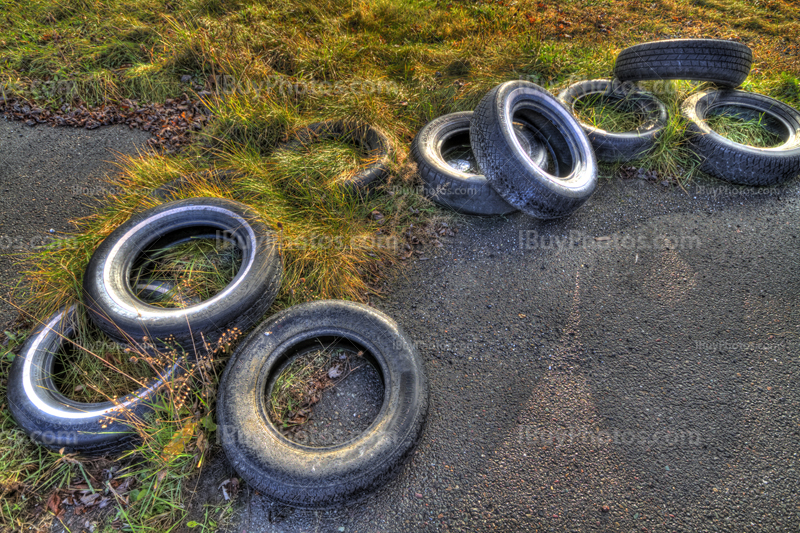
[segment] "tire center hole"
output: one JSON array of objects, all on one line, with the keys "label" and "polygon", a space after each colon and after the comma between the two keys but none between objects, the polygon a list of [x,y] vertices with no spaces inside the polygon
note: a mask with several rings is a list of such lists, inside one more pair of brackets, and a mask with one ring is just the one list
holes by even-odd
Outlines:
[{"label": "tire center hole", "polygon": [[646,124],[647,118],[633,101],[617,98],[613,98],[603,94],[589,94],[576,100],[573,105],[574,113],[580,122],[608,132],[619,133],[634,131]]},{"label": "tire center hole", "polygon": [[132,268],[129,282],[131,290],[141,301],[154,306],[168,308],[182,308],[191,306],[213,297],[224,289],[233,280],[242,264],[242,251],[230,238],[212,238],[204,235],[180,240],[176,243],[151,248],[142,253]]},{"label": "tire center hole", "polygon": [[73,342],[65,341],[54,355],[50,377],[57,392],[72,401],[80,403],[101,403],[127,395],[156,379],[157,369],[162,367],[149,356],[128,351],[104,335],[93,325],[80,326],[78,333],[72,336]]},{"label": "tire center hole", "polygon": [[280,369],[268,389],[267,405],[271,421],[286,438],[299,444],[314,447],[326,447],[339,445],[354,439],[368,428],[381,410],[384,397],[384,386],[380,373],[358,348],[348,345],[338,344],[322,348],[318,346],[306,348],[289,357]]},{"label": "tire center hole", "polygon": [[444,161],[451,167],[459,172],[474,174],[478,175],[482,174],[476,161],[470,145],[469,130],[463,130],[455,133],[446,138],[442,143],[441,150],[441,155]]},{"label": "tire center hole", "polygon": [[708,110],[706,121],[709,127],[720,135],[738,144],[762,148],[778,147],[786,141],[790,135],[783,124],[768,114],[744,107],[732,106],[718,106]]},{"label": "tire center hole", "polygon": [[[460,130],[450,135],[443,140],[440,149],[441,156],[445,163],[458,172],[481,175],[482,173],[471,148],[469,130]],[[537,163],[543,163],[545,167],[551,163],[546,156],[542,157],[539,151],[544,149],[535,138],[535,132],[525,124],[514,122],[515,132],[523,147],[531,158]]]}]

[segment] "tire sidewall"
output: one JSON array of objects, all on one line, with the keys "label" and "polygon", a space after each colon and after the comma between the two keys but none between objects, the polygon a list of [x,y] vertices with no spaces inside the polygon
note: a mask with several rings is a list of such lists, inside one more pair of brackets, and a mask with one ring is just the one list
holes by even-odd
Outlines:
[{"label": "tire sidewall", "polygon": [[50,449],[88,452],[115,449],[125,444],[136,433],[130,424],[140,422],[146,414],[150,412],[157,395],[174,378],[184,373],[180,360],[161,370],[157,380],[118,400],[89,404],[70,401],[58,392],[49,376],[55,356],[59,349],[74,332],[77,309],[74,305],[54,314],[33,333],[13,362],[9,373],[7,398],[12,416],[18,424],[35,442]]},{"label": "tire sidewall", "polygon": [[[262,297],[275,275],[280,276],[281,269],[277,240],[269,228],[259,220],[253,211],[238,202],[217,198],[197,198],[167,203],[136,215],[116,229],[101,244],[91,258],[84,277],[84,298],[96,323],[111,337],[119,340],[140,342],[146,337],[163,341],[171,336],[186,348],[187,339],[196,339],[190,344],[201,343],[200,334],[218,332],[258,303],[262,314],[273,300]],[[166,309],[146,304],[135,296],[129,288],[129,276],[133,259],[151,245],[171,233],[193,227],[216,227],[219,232],[229,232],[243,252],[242,265],[229,285],[213,297],[196,305],[175,309]]]}]

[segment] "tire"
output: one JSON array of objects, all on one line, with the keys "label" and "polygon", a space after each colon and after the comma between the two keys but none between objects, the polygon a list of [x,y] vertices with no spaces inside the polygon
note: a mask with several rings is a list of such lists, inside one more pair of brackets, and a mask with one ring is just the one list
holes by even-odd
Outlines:
[{"label": "tire", "polygon": [[[303,304],[283,311],[263,323],[238,347],[227,365],[220,384],[217,413],[222,446],[232,465],[247,483],[276,501],[289,506],[305,508],[326,508],[359,500],[385,483],[396,474],[413,451],[423,431],[428,408],[428,384],[422,360],[413,344],[390,317],[367,306],[350,302],[329,300]],[[267,417],[266,396],[283,363],[292,355],[317,340],[334,339],[356,346],[367,355],[384,380],[384,401],[378,416],[365,431],[351,441],[334,446],[313,448],[294,443],[283,436]]]},{"label": "tire", "polygon": [[[470,141],[475,157],[489,184],[505,201],[528,215],[543,219],[559,218],[569,215],[587,200],[597,186],[597,162],[589,139],[569,110],[542,87],[529,82],[509,81],[493,88],[478,104],[470,124]],[[514,132],[514,121],[524,122],[535,131],[536,136],[546,147],[550,155],[552,171],[537,167],[522,150]]]},{"label": "tire", "polygon": [[574,84],[559,94],[559,100],[571,110],[576,117],[575,103],[586,98],[598,98],[600,101],[628,112],[637,112],[646,118],[645,123],[634,131],[614,133],[580,122],[581,126],[586,133],[594,149],[598,161],[609,163],[627,162],[644,156],[651,150],[667,125],[668,113],[665,105],[652,94],[638,89],[630,85],[623,84],[610,80],[589,80]]},{"label": "tire", "polygon": [[706,81],[725,87],[736,87],[746,79],[751,69],[753,57],[751,49],[745,45],[734,41],[707,39],[676,39],[643,43],[624,49],[617,57],[614,69],[614,76],[621,81],[670,80],[676,79]]},{"label": "tire", "polygon": [[150,193],[151,197],[166,201],[171,200],[175,200],[182,190],[190,186],[198,180],[199,176],[205,175],[205,179],[211,184],[219,186],[224,186],[237,174],[233,171],[227,170],[218,171],[214,170],[186,176],[181,176],[154,189]]},{"label": "tire", "polygon": [[[191,354],[212,351],[220,338],[243,333],[255,324],[270,307],[279,290],[282,268],[277,237],[248,206],[230,200],[217,198],[196,198],[166,203],[138,214],[112,232],[101,244],[93,255],[85,272],[83,283],[84,302],[92,319],[107,335],[121,342],[134,344],[146,341],[161,349],[182,348]],[[223,239],[236,245],[242,251],[242,263],[235,277],[220,293],[198,304],[183,308],[168,309],[151,305],[138,298],[129,285],[134,263],[146,260],[148,252],[188,241],[192,237]]]},{"label": "tire", "polygon": [[69,452],[79,452],[96,455],[124,449],[136,436],[136,432],[130,425],[131,421],[142,421],[159,393],[173,379],[183,374],[183,361],[179,360],[168,363],[153,383],[115,401],[87,404],[69,400],[58,391],[52,379],[55,355],[68,338],[73,336],[77,322],[76,305],[56,313],[34,332],[12,364],[8,379],[7,400],[13,418],[31,439],[44,447],[55,450],[65,448]]},{"label": "tire", "polygon": [[364,169],[342,183],[345,188],[356,191],[364,191],[378,183],[387,176],[392,150],[390,141],[386,135],[374,127],[355,121],[345,120],[314,123],[295,132],[291,140],[278,146],[279,149],[297,150],[313,143],[328,140],[335,140],[354,144],[364,153],[364,157],[370,162]]},{"label": "tire", "polygon": [[[700,170],[720,179],[736,184],[758,186],[775,185],[800,175],[800,112],[784,103],[763,95],[736,90],[702,91],[691,96],[682,103],[681,111],[684,118],[689,122],[686,131],[693,149],[701,158]],[[715,109],[727,114],[734,113],[745,118],[757,120],[763,116],[762,123],[765,128],[778,136],[784,141],[782,145],[770,148],[761,148],[740,144],[730,140],[713,131],[705,120]]]},{"label": "tire", "polygon": [[[485,177],[481,174],[455,168],[446,160],[448,150],[453,150],[464,144],[469,147],[469,127],[473,112],[468,111],[449,114],[439,117],[425,125],[418,133],[412,144],[411,156],[417,163],[419,173],[424,185],[423,192],[435,202],[460,213],[472,215],[506,215],[518,210],[505,202],[489,185]],[[523,148],[530,156],[535,165],[547,166],[547,151],[528,128],[522,124],[516,124],[518,138]],[[470,166],[470,161],[464,161],[466,167]]]}]

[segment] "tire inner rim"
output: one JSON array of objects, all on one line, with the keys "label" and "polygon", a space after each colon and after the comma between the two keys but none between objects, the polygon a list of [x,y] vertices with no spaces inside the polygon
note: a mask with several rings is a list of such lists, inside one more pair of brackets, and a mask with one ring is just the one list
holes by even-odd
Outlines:
[{"label": "tire inner rim", "polygon": [[[506,131],[511,130],[514,122],[521,122],[527,125],[533,131],[535,138],[545,146],[550,156],[552,171],[542,169],[547,176],[553,179],[566,181],[575,177],[582,160],[580,148],[574,140],[562,132],[571,129],[564,116],[529,98],[525,98],[526,93],[514,91],[518,93],[510,95],[511,108],[507,108],[505,115],[506,123]],[[516,135],[511,137],[517,152],[525,157],[527,165],[531,167],[537,167],[520,144]],[[564,108],[564,113],[569,112]]]},{"label": "tire inner rim", "polygon": [[[437,149],[441,159],[445,164],[458,172],[478,176],[483,176],[470,146],[469,126],[452,130],[441,140]],[[513,124],[517,139],[524,153],[528,155],[533,165],[537,163],[531,159],[534,151],[537,147],[530,142],[522,132],[528,129],[527,133],[543,144],[545,144],[539,137],[536,128],[526,123],[516,122]],[[550,156],[549,160],[551,167],[554,159]]]}]

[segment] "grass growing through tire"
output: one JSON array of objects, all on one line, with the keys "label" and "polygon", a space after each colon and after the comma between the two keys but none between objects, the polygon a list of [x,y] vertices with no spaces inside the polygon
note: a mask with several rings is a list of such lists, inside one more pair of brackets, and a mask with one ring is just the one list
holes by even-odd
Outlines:
[{"label": "grass growing through tire", "polygon": [[711,129],[734,142],[745,145],[763,148],[775,147],[783,143],[782,139],[779,136],[765,128],[764,123],[764,114],[759,115],[758,119],[743,117],[724,113],[710,115],[706,118],[706,122]]},{"label": "grass growing through tire", "polygon": [[[129,451],[107,458],[84,458],[74,454],[50,451],[32,444],[12,419],[7,409],[0,409],[0,527],[3,531],[44,530],[55,518],[66,531],[82,531],[87,520],[100,526],[95,531],[165,532],[172,531],[187,519],[191,491],[200,467],[207,458],[214,436],[213,410],[220,365],[235,339],[228,337],[221,342],[214,354],[186,367],[186,374],[169,382],[153,408],[152,413],[134,423],[140,442]],[[211,512],[201,509],[193,513],[198,526],[209,527],[221,520],[231,511],[230,504],[223,503]],[[23,338],[12,336],[0,354],[0,371],[5,375]],[[161,368],[152,357],[142,353],[124,352],[128,356],[151,362],[150,373],[157,373]],[[93,398],[75,398],[79,401],[107,401],[110,397],[96,388]],[[96,332],[80,328],[80,337],[91,341]],[[0,381],[0,397],[6,398],[5,381]],[[68,513],[62,502],[72,501]],[[94,336],[95,343],[109,341]],[[162,354],[165,360],[176,355]]]},{"label": "grass growing through tire", "polygon": [[210,298],[220,292],[232,281],[241,265],[242,253],[234,244],[222,239],[200,238],[159,250],[148,251],[148,261],[132,274],[131,286],[135,288],[138,296],[152,305],[171,308],[188,306]]},{"label": "grass growing through tire", "polygon": [[618,133],[634,131],[645,123],[645,118],[641,113],[624,109],[624,102],[611,100],[600,95],[591,95],[587,97],[578,99],[574,104],[573,108],[577,117],[581,122],[612,133]]},{"label": "grass growing through tire", "polygon": [[146,358],[111,341],[84,318],[78,321],[76,337],[83,340],[79,343],[66,342],[55,358],[52,380],[59,392],[70,400],[83,403],[90,403],[107,401],[111,398],[118,398],[135,391],[144,383],[157,377],[155,370]]}]

